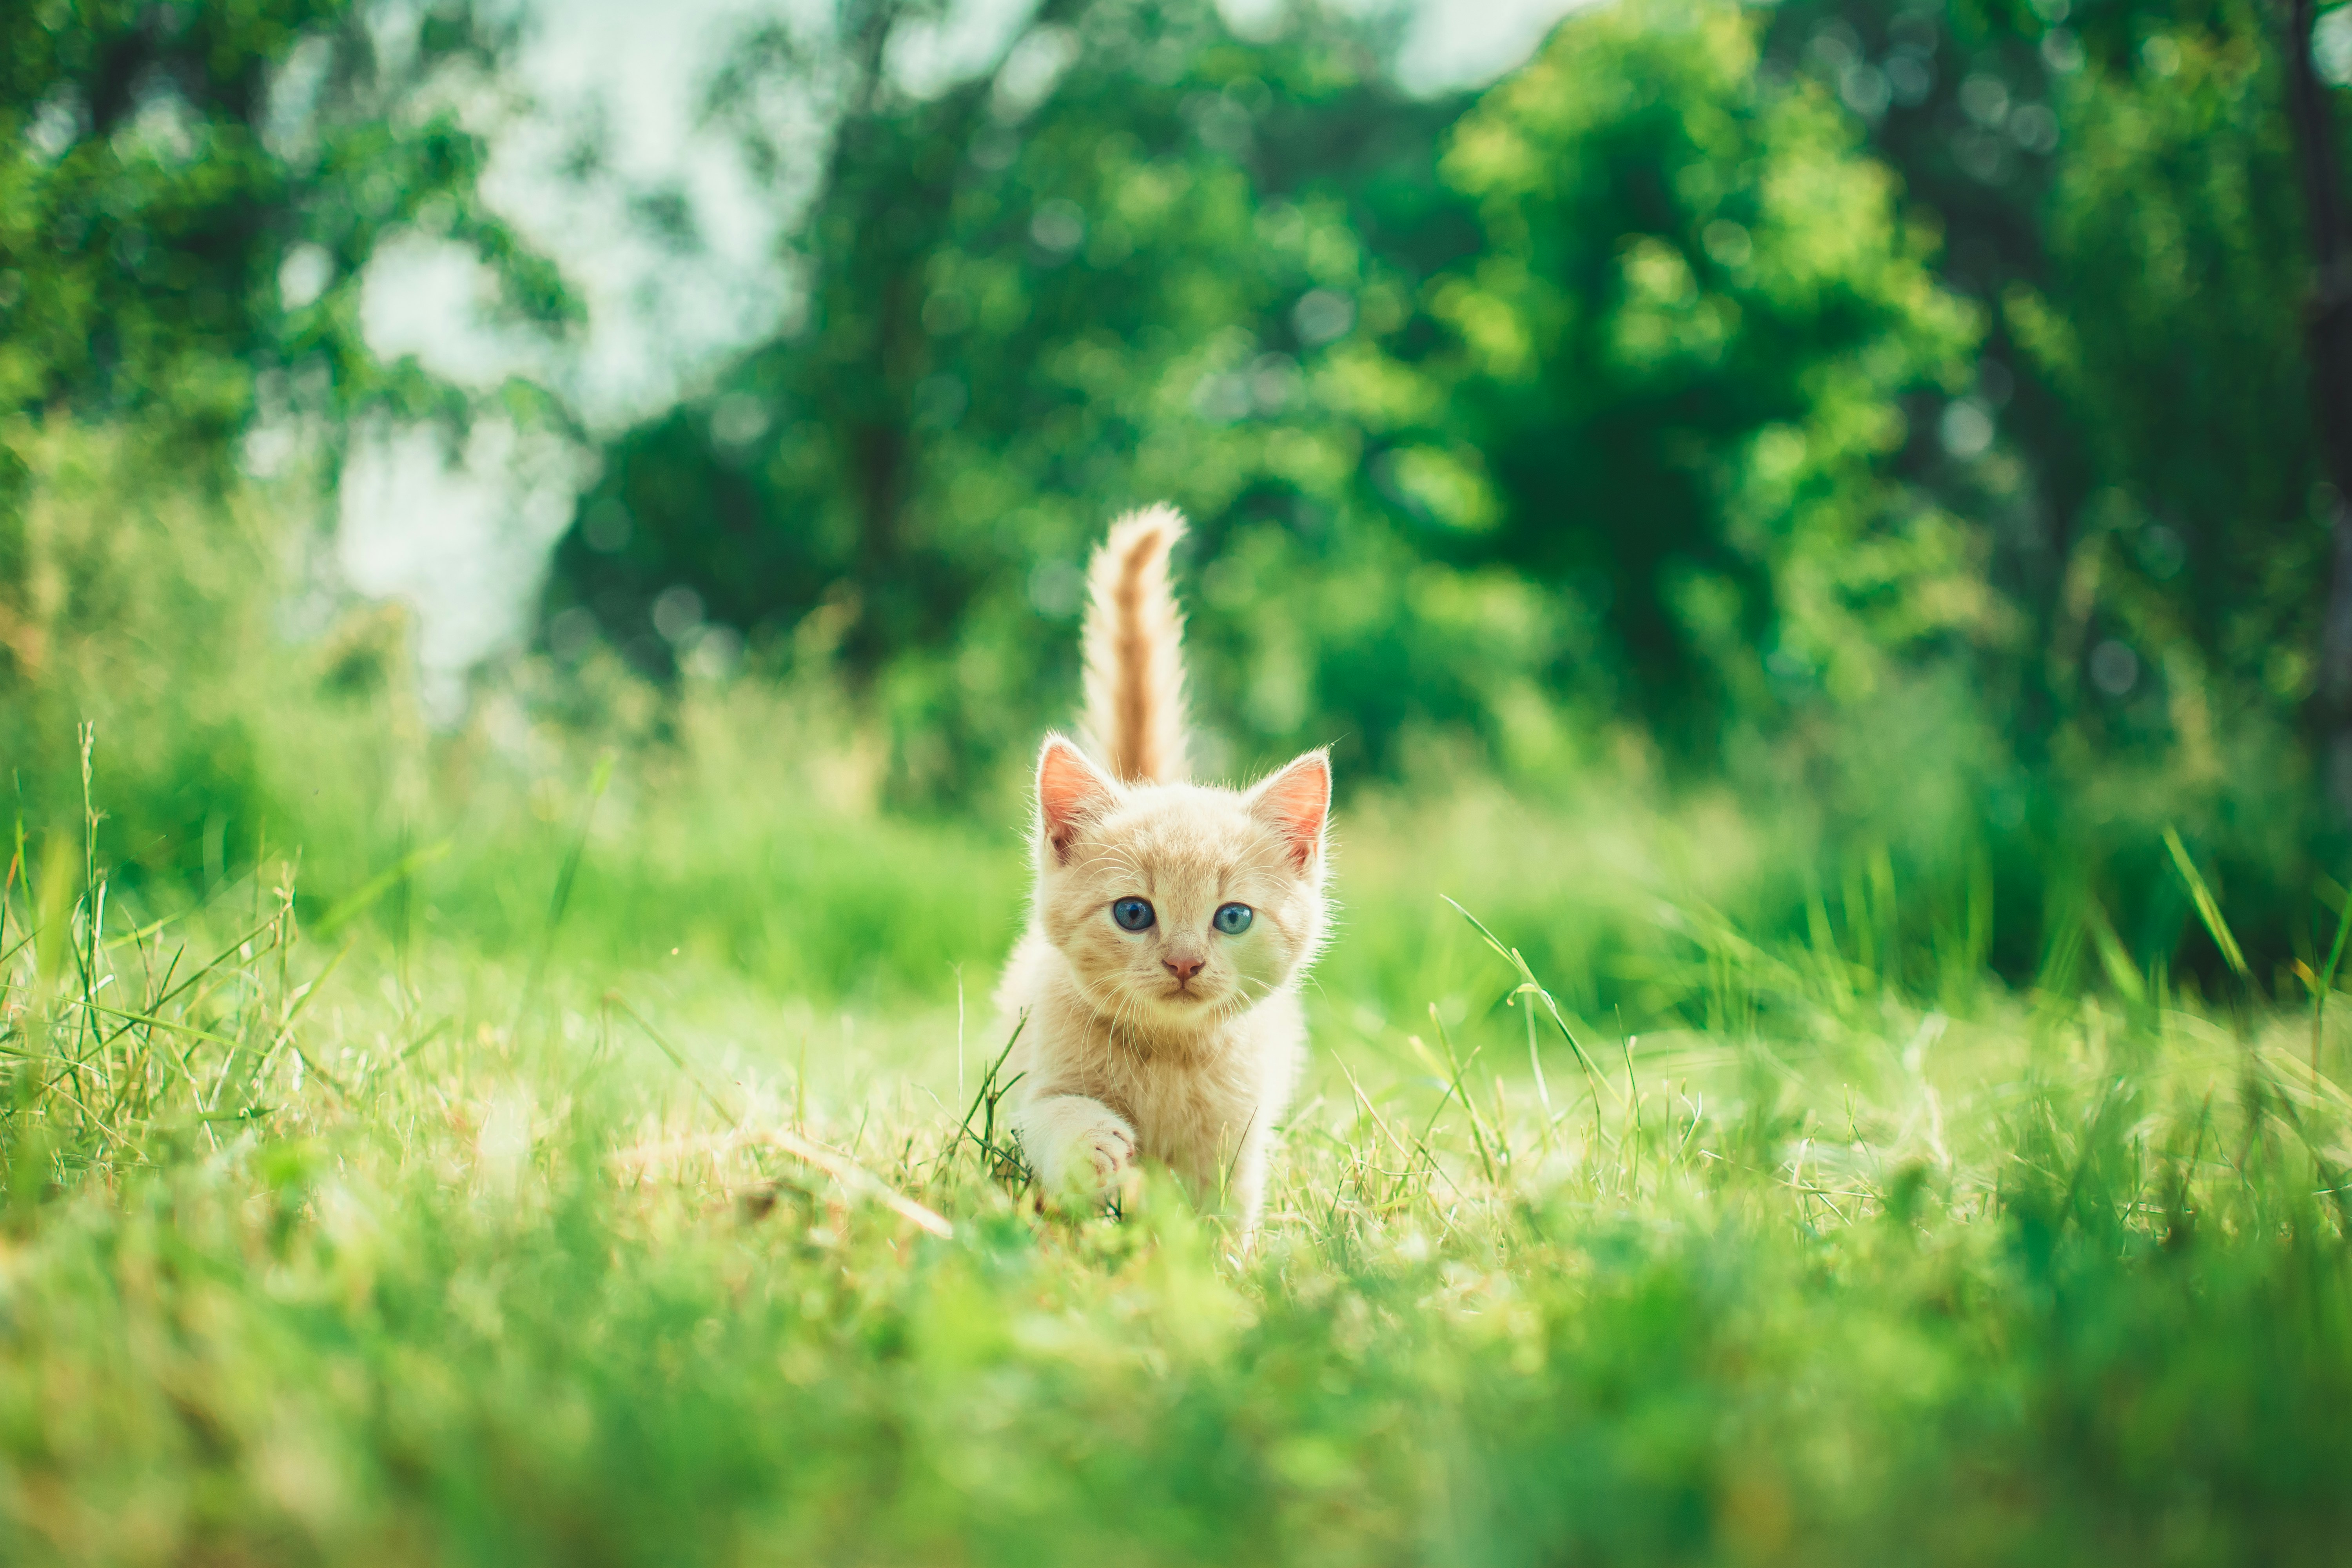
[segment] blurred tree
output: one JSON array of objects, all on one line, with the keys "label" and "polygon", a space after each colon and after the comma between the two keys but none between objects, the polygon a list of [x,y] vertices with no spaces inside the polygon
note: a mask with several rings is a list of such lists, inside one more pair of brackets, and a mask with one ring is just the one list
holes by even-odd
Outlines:
[{"label": "blurred tree", "polygon": [[[1800,603],[1786,658],[1860,670],[1857,637],[1833,627],[1832,604],[1910,595],[1874,623],[1911,637],[1984,617],[1982,604],[1940,586],[1969,574],[1958,531],[1874,486],[1902,432],[1901,393],[1958,370],[1969,319],[1933,288],[1884,176],[1810,87],[1747,91],[1753,27],[1731,9],[1640,5],[1574,25],[1537,66],[1473,114],[1439,173],[1441,136],[1464,102],[1412,103],[1385,86],[1370,37],[1312,12],[1270,42],[1235,38],[1211,4],[1100,4],[1045,11],[989,71],[927,98],[891,78],[901,7],[850,11],[830,41],[772,33],[721,82],[722,110],[757,101],[763,69],[805,83],[832,48],[843,119],[804,232],[806,318],[728,374],[711,399],[624,437],[559,557],[550,604],[562,641],[593,619],[657,670],[711,621],[738,632],[794,624],[800,651],[834,655],[884,692],[913,776],[1027,736],[1041,718],[1039,674],[1066,669],[1076,599],[1080,558],[1112,510],[1164,494],[1199,521],[1196,630],[1212,714],[1238,717],[1246,752],[1346,734],[1377,765],[1413,730],[1468,723],[1507,745],[1546,743],[1542,708],[1631,670],[1626,704],[1649,718],[1722,712],[1691,680],[1735,680],[1728,645],[1769,620],[1782,587]],[[1514,136],[1528,143],[1507,172],[1488,153]]]},{"label": "blurred tree", "polygon": [[[452,234],[499,266],[519,308],[545,318],[568,308],[553,271],[520,249],[473,196],[482,145],[460,122],[450,88],[456,68],[488,73],[511,29],[447,4],[412,13],[339,0],[29,0],[0,15],[0,409],[142,416],[190,437],[189,451],[219,459],[253,413],[257,376],[272,368],[298,371],[310,401],[339,408],[393,389],[358,337],[357,279],[378,242],[399,225],[420,224]],[[434,395],[412,378],[404,392],[429,402]]]},{"label": "blurred tree", "polygon": [[2352,508],[2345,499],[2352,496],[2352,223],[2347,223],[2332,107],[2315,63],[2315,10],[2310,0],[2290,0],[2285,12],[2284,58],[2287,110],[2301,174],[2314,278],[2305,326],[2313,400],[2325,466],[2336,492],[2327,507],[2333,546],[2315,688],[2330,793],[2340,814],[2352,815]]},{"label": "blurred tree", "polygon": [[[2326,284],[2306,218],[2326,197],[2297,174],[2285,69],[2300,54],[2341,85],[2352,73],[2352,10],[2312,16],[2250,0],[2000,0],[1988,4],[1791,0],[1773,13],[1769,58],[1837,91],[1924,208],[1949,231],[1947,282],[1983,304],[1991,328],[1974,385],[1944,408],[1934,442],[1914,447],[1906,472],[1987,530],[1994,581],[2026,619],[2021,658],[1979,662],[1974,677],[1983,710],[2037,787],[2037,817],[2012,844],[2019,886],[2060,863],[2076,868],[2090,909],[2104,898],[2137,956],[2170,960],[2191,922],[2156,838],[2173,821],[2210,847],[2242,938],[2271,951],[2309,947],[2307,889],[2344,851],[2343,820],[2326,811],[2315,757],[2338,713],[2320,686],[2331,526],[2345,526],[2321,457],[2312,376]],[[2050,952],[2112,933],[2071,931],[2053,913]],[[2206,967],[2221,959],[2191,933]]]},{"label": "blurred tree", "polygon": [[2032,763],[2135,755],[2166,765],[2214,811],[2231,733],[2288,727],[2313,689],[2327,545],[2300,311],[2313,276],[2280,67],[2310,30],[2249,0],[1795,0],[1776,9],[1767,39],[1770,68],[1812,78],[1841,98],[1912,195],[1952,237],[1941,270],[1949,287],[1983,305],[1990,329],[1974,382],[1930,418],[1937,440],[1914,444],[1904,470],[1953,508],[1987,524],[1994,580],[2029,619],[2028,658],[1984,667],[1987,690]]},{"label": "blurred tree", "polygon": [[1914,433],[1905,403],[1967,384],[1977,317],[1931,277],[1932,234],[1905,224],[1887,170],[1863,153],[1853,123],[1810,82],[1759,73],[1753,23],[1735,7],[1624,5],[1572,18],[1528,68],[1487,95],[1452,133],[1445,177],[1477,203],[1484,240],[1475,262],[1443,273],[1424,289],[1425,309],[1444,325],[1463,468],[1492,475],[1479,552],[1536,574],[1603,620],[1625,678],[1624,703],[1664,733],[1709,754],[1727,721],[1759,718],[1812,689],[1854,700],[1875,689],[1884,658],[1940,639],[1999,640],[2007,622],[1985,586],[1974,531],[1891,471]]},{"label": "blurred tree", "polygon": [[[2094,489],[2058,521],[2065,570],[2046,616],[2058,711],[2114,744],[2140,735],[2195,748],[2198,726],[2180,704],[2205,704],[2210,679],[2226,681],[2232,709],[2247,701],[2284,714],[2309,691],[2327,541],[2312,516],[2312,486],[2319,479],[2298,308],[2309,273],[2275,53],[2262,17],[2249,8],[2218,6],[2202,17],[2147,16],[2123,36],[2095,33],[2056,100],[2072,146],[2054,170],[2043,231],[2047,281],[2016,280],[2003,288],[2000,307],[2029,363],[2060,396]],[[2121,650],[2099,658],[2102,647],[2130,651],[2145,679],[2130,679]]]},{"label": "blurred tree", "polygon": [[[1355,585],[1378,595],[1354,613],[1366,636],[1431,655],[1426,682],[1380,684],[1388,707],[1321,689],[1311,670],[1213,668],[1255,731],[1288,742],[1305,728],[1351,726],[1378,752],[1415,709],[1455,714],[1476,648],[1443,656],[1454,621],[1412,596],[1410,551],[1391,548],[1386,508],[1359,479],[1383,425],[1429,408],[1433,389],[1369,349],[1360,321],[1395,326],[1410,289],[1360,238],[1375,215],[1401,249],[1446,253],[1431,150],[1449,109],[1412,104],[1384,84],[1369,40],[1354,28],[1319,23],[1268,43],[1236,38],[1209,0],[1047,5],[985,70],[920,94],[893,73],[928,12],[906,5],[850,6],[821,37],[772,27],[739,52],[714,97],[788,190],[793,171],[757,121],[761,102],[790,89],[830,97],[841,114],[798,247],[808,300],[803,319],[727,373],[711,397],[623,437],[556,562],[557,636],[591,616],[648,668],[664,671],[709,622],[740,633],[793,626],[798,653],[838,661],[894,718],[906,779],[943,783],[950,765],[1025,738],[1045,715],[1039,675],[1070,668],[1083,555],[1115,510],[1168,496],[1196,517],[1199,557],[1241,556],[1236,540],[1276,529],[1313,553],[1358,549],[1399,569]],[[1200,642],[1210,667],[1262,596],[1235,563],[1206,592]]]},{"label": "blurred tree", "polygon": [[[251,854],[269,797],[237,686],[266,660],[255,647],[284,585],[251,508],[230,504],[241,440],[259,420],[295,425],[331,459],[350,413],[373,405],[461,416],[466,400],[409,365],[376,364],[360,335],[360,277],[382,240],[405,225],[450,235],[497,265],[517,310],[560,320],[570,310],[552,269],[521,250],[476,197],[483,145],[460,121],[461,88],[488,80],[512,30],[458,5],[406,6],[320,0],[24,0],[0,7],[0,747],[27,818],[69,821],[79,807],[74,725],[87,717],[135,726],[105,738],[117,845],[151,868],[192,872]],[[130,668],[168,696],[166,721],[140,705]]]},{"label": "blurred tree", "polygon": [[[1273,39],[1237,38],[1208,0],[1054,5],[982,67],[943,85],[912,68],[938,40],[933,8],[874,3],[739,52],[714,101],[771,160],[780,205],[815,190],[788,258],[806,282],[806,311],[690,405],[621,437],[559,553],[546,625],[560,652],[606,633],[657,674],[740,648],[851,673],[892,728],[901,787],[931,794],[1065,714],[1082,554],[1114,510],[1166,495],[1195,515],[1191,607],[1212,766],[1342,737],[1360,771],[1395,766],[1421,735],[1466,731],[1514,767],[1557,764],[1613,719],[1659,735],[1702,775],[1771,736],[1798,776],[1853,804],[1854,854],[1878,854],[1923,800],[1883,783],[1886,723],[1937,749],[1939,877],[1991,853],[2020,889],[2060,849],[2112,907],[2144,911],[2126,937],[2142,957],[2172,952],[2187,914],[2159,858],[2113,872],[2172,818],[2203,837],[2256,921],[2302,898],[2315,846],[2308,749],[2294,730],[2313,687],[2326,542],[2296,308],[2311,281],[2273,31],[2251,0],[1790,0],[1772,9],[1641,0],[1573,15],[1531,64],[1484,94],[1416,103],[1385,85],[1378,37],[1306,7]],[[814,170],[791,155],[814,102],[838,125]],[[2084,941],[2077,908],[2039,939]]]}]

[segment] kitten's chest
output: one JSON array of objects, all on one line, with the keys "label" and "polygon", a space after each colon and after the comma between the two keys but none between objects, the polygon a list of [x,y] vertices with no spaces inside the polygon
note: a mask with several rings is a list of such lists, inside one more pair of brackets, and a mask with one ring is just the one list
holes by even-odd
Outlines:
[{"label": "kitten's chest", "polygon": [[1194,1177],[1207,1177],[1237,1149],[1255,1118],[1265,1112],[1256,1079],[1234,1059],[1176,1060],[1112,1049],[1104,1062],[1103,1099],[1123,1112],[1135,1127],[1145,1156],[1166,1162]]}]

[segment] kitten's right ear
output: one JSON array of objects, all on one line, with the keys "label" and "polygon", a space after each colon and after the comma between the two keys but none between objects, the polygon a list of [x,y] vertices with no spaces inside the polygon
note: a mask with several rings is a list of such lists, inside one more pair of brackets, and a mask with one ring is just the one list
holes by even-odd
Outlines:
[{"label": "kitten's right ear", "polygon": [[1038,766],[1037,795],[1042,832],[1060,860],[1066,860],[1071,845],[1085,825],[1110,807],[1117,799],[1117,786],[1068,740],[1054,734],[1045,742]]},{"label": "kitten's right ear", "polygon": [[1254,813],[1280,830],[1295,870],[1306,871],[1322,855],[1330,804],[1331,780],[1328,747],[1305,753],[1252,789],[1245,798]]}]

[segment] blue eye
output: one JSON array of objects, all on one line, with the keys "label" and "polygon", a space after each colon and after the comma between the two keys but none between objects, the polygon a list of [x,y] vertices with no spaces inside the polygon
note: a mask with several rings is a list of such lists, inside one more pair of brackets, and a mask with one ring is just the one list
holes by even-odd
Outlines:
[{"label": "blue eye", "polygon": [[1110,908],[1115,922],[1128,931],[1140,931],[1150,928],[1155,922],[1156,917],[1152,905],[1146,900],[1135,898],[1129,898],[1115,901]]},{"label": "blue eye", "polygon": [[1223,904],[1215,912],[1213,922],[1220,931],[1231,935],[1237,935],[1246,931],[1254,921],[1254,911],[1250,906],[1236,902]]}]

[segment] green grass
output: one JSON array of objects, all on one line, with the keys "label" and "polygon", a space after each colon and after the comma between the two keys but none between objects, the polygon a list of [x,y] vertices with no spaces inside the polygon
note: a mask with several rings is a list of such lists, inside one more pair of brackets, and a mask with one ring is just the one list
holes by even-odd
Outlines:
[{"label": "green grass", "polygon": [[[2352,1513],[2352,1265],[2346,1222],[2352,1135],[2337,1023],[2234,989],[2209,1006],[2154,976],[2020,994],[1840,904],[1800,943],[1750,942],[1704,897],[1737,832],[1620,812],[1597,823],[1479,794],[1360,805],[1342,860],[1343,937],[1312,996],[1318,1043],[1259,1249],[1238,1258],[1221,1220],[1155,1183],[1118,1218],[1042,1215],[990,1127],[987,984],[1018,909],[1019,847],[1004,837],[811,805],[770,828],[672,780],[662,809],[633,761],[597,801],[586,769],[519,828],[487,809],[453,847],[311,900],[276,866],[166,920],[114,897],[93,931],[100,856],[37,855],[5,899],[6,1194],[0,1238],[0,1557],[11,1563],[2201,1563],[2337,1561]],[[1458,893],[1556,987],[1559,1015],[1444,903]],[[1612,1004],[1591,975],[1544,973],[1559,953],[1605,960]]]}]

